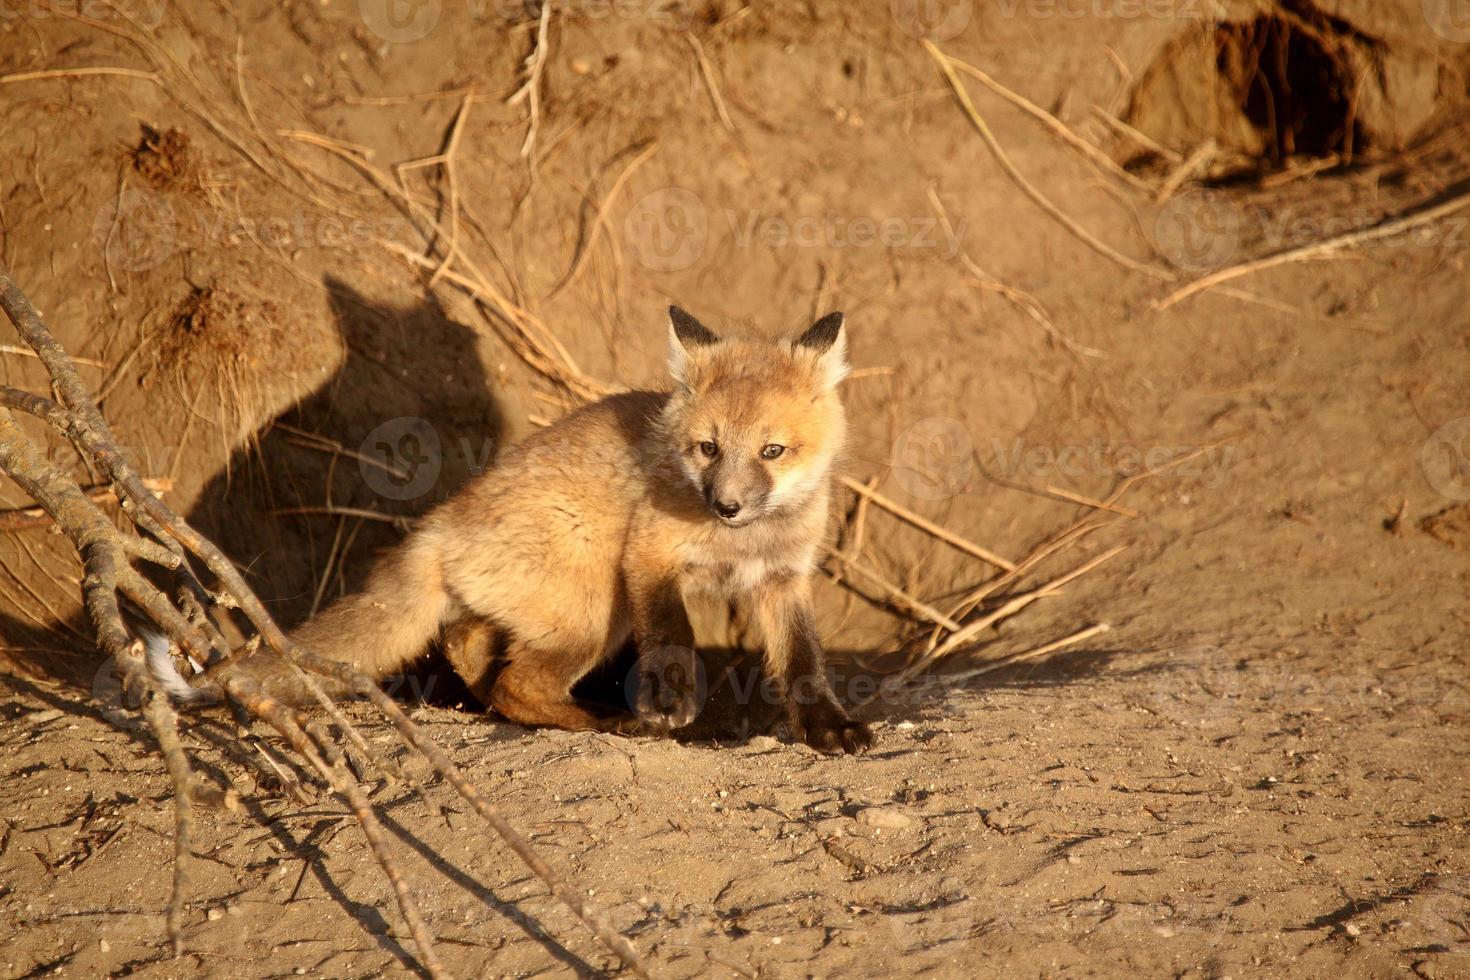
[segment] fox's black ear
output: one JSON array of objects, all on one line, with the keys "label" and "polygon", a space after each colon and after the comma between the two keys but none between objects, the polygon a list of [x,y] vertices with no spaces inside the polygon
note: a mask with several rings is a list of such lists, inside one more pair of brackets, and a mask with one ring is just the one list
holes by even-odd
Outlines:
[{"label": "fox's black ear", "polygon": [[705,346],[719,342],[719,338],[691,315],[677,306],[669,306],[669,314],[673,333],[680,343],[687,346]]},{"label": "fox's black ear", "polygon": [[719,337],[705,327],[689,314],[675,305],[669,308],[670,326],[668,348],[668,363],[671,377],[679,387],[689,387],[694,369],[692,352],[718,343]]},{"label": "fox's black ear", "polygon": [[847,375],[849,370],[846,337],[842,329],[844,318],[841,312],[833,312],[815,322],[810,328],[794,341],[793,349],[799,351],[805,350],[814,356],[819,383],[828,390],[834,389]]},{"label": "fox's black ear", "polygon": [[810,328],[797,339],[796,345],[809,348],[819,353],[826,353],[838,339],[844,320],[844,315],[840,312],[833,312],[816,321]]}]

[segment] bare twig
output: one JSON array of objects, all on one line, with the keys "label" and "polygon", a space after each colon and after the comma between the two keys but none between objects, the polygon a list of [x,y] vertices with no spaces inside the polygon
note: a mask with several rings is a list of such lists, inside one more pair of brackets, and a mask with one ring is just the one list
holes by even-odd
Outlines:
[{"label": "bare twig", "polygon": [[342,764],[329,765],[318,750],[321,746],[310,739],[283,705],[269,697],[255,683],[236,673],[225,682],[227,691],[253,714],[266,720],[290,743],[295,751],[312,765],[334,791],[346,799],[375,857],[393,888],[400,910],[417,946],[419,956],[431,976],[436,978],[449,976],[435,952],[433,939],[403,876],[387,846],[386,837],[370,802],[360,786]]},{"label": "bare twig", "polygon": [[[32,506],[0,511],[0,532],[6,532],[50,526],[53,522],[51,516],[41,506]],[[104,503],[114,498],[111,485],[89,485],[80,489],[95,503]],[[159,493],[164,493],[173,489],[173,481],[168,478],[145,478],[143,482],[149,490]]]},{"label": "bare twig", "polygon": [[1081,505],[1096,509],[1110,511],[1131,518],[1136,518],[1140,515],[1136,510],[1108,501],[1100,501],[1067,489],[1048,484],[1042,491],[1048,494]]},{"label": "bare twig", "polygon": [[516,105],[525,100],[528,105],[528,123],[527,132],[520,151],[521,156],[529,159],[534,173],[534,161],[532,154],[540,120],[540,79],[547,56],[549,22],[552,4],[551,0],[543,0],[536,35],[532,49],[523,63],[526,79],[522,86],[505,101],[510,105]]},{"label": "bare twig", "polygon": [[827,549],[829,556],[877,585],[884,591],[886,599],[919,615],[922,619],[952,631],[957,631],[961,628],[959,624],[938,610],[912,595],[854,556],[850,556],[834,549]]},{"label": "bare twig", "polygon": [[684,36],[693,50],[702,76],[721,124],[731,136],[735,135],[735,128],[720,92],[714,71],[706,55],[702,43],[693,32],[685,32]]},{"label": "bare twig", "polygon": [[80,77],[113,76],[145,80],[155,83],[160,83],[159,73],[124,67],[97,66],[66,69],[55,69],[21,72],[0,76],[0,84],[8,84],[27,81]]},{"label": "bare twig", "polygon": [[1093,106],[1093,112],[1098,118],[1120,135],[1138,144],[1147,150],[1176,165],[1183,162],[1182,155],[1164,146],[1139,130],[1099,107]]},{"label": "bare twig", "polygon": [[[982,289],[990,290],[998,293],[1041,327],[1046,334],[1066,349],[1076,354],[1091,357],[1106,357],[1103,351],[1074,342],[1056,327],[1045,308],[1034,295],[1003,282],[980,267],[973,260],[966,249],[962,247],[956,253],[961,263]],[[950,240],[958,243],[959,237],[955,232],[947,212],[932,185],[928,190],[929,199]]]},{"label": "bare twig", "polygon": [[1035,659],[1109,631],[1112,627],[1106,623],[1100,623],[1080,630],[1058,639],[1025,651],[1006,656],[972,669],[949,675],[947,679],[954,681],[965,680],[998,671],[1024,661]]},{"label": "bare twig", "polygon": [[1124,546],[1117,546],[1038,587],[1008,598],[1000,607],[964,625],[962,629],[953,633],[934,649],[922,657],[904,671],[905,676],[915,675],[950,653],[965,646],[986,629],[1019,612],[1039,599],[1056,595],[1064,585],[1091,571],[1124,550]]},{"label": "bare twig", "polygon": [[952,65],[975,79],[1040,122],[1101,170],[1140,190],[1151,191],[1150,184],[1124,169],[1096,145],[1084,139],[1063,123],[1054,115],[1000,83],[979,68],[947,55]]},{"label": "bare twig", "polygon": [[956,73],[951,59],[927,38],[922,43],[949,83],[966,115],[1002,169],[1033,202],[1089,248],[1124,268],[1164,281],[1173,281],[1178,277],[1172,272],[1127,256],[1108,245],[1082,227],[1035,187],[1014,165],[973,103]]},{"label": "bare twig", "polygon": [[1155,197],[1155,203],[1161,205],[1165,203],[1188,181],[1194,178],[1217,154],[1216,141],[1212,138],[1206,140],[1187,158],[1175,167],[1160,186]]},{"label": "bare twig", "polygon": [[604,225],[609,208],[631,175],[656,150],[657,142],[649,141],[634,156],[618,175],[598,206],[593,220],[581,240],[573,263],[547,294],[546,302],[553,298],[578,277],[591,253],[594,241]]},{"label": "bare twig", "polygon": [[1014,563],[925,518],[875,490],[867,485],[847,476],[842,476],[841,481],[848,489],[868,498],[876,505],[954,547],[1004,570],[1009,570],[1015,567]]}]

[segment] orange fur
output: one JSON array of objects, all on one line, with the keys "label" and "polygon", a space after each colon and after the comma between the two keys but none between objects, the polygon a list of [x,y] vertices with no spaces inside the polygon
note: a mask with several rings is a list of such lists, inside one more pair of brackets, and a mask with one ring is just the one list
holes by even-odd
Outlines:
[{"label": "orange fur", "polygon": [[[768,670],[786,685],[788,721],[799,736],[823,749],[860,750],[870,740],[865,727],[850,721],[829,690],[812,623],[809,582],[827,521],[832,469],[846,435],[837,386],[847,369],[839,316],[827,317],[796,341],[719,340],[682,312],[671,309],[670,362],[676,385],[673,393],[635,392],[606,397],[532,436],[431,514],[376,571],[365,592],[344,598],[298,630],[295,638],[323,655],[353,663],[373,677],[385,677],[415,657],[448,625],[450,661],[478,697],[512,720],[531,725],[627,730],[629,719],[603,719],[573,701],[571,686],[633,635],[641,652],[694,646],[683,602],[689,592],[712,591],[753,600],[766,633]],[[689,721],[699,706],[676,705],[645,721],[670,726]],[[492,636],[500,639],[504,666],[492,677],[488,669]],[[804,705],[790,693],[804,677],[817,696]],[[738,515],[720,516],[738,503]]]}]

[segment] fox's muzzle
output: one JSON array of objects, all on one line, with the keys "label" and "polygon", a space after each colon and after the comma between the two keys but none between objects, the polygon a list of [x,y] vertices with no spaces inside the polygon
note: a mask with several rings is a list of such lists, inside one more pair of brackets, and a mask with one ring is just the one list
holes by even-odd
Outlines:
[{"label": "fox's muzzle", "polygon": [[716,462],[706,471],[703,491],[706,502],[716,516],[727,522],[739,523],[742,514],[748,516],[759,509],[771,489],[771,481],[763,468],[751,464],[740,465],[727,457]]}]

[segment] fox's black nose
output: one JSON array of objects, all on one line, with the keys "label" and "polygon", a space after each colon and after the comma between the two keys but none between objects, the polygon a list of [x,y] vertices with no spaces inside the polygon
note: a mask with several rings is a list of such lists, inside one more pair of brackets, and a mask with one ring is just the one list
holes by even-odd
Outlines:
[{"label": "fox's black nose", "polygon": [[716,500],[713,505],[715,510],[720,517],[727,519],[734,518],[740,511],[742,506],[740,502],[729,502]]}]

